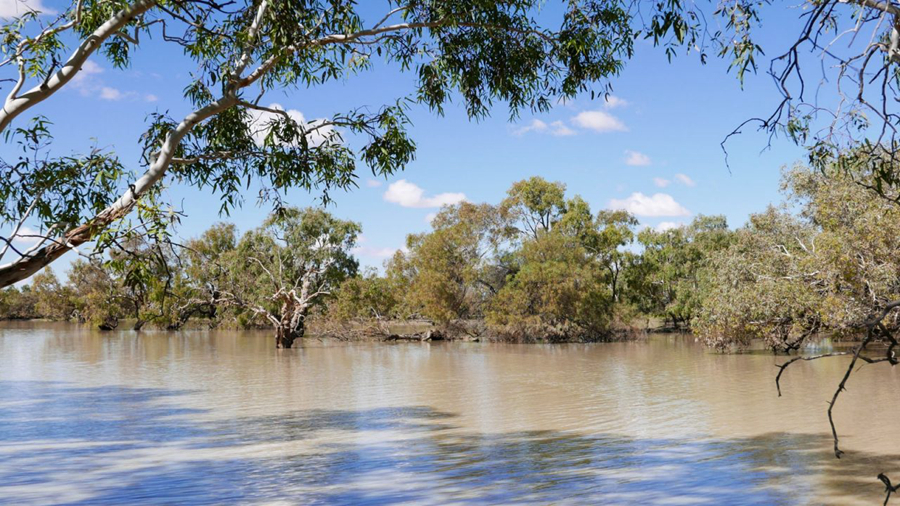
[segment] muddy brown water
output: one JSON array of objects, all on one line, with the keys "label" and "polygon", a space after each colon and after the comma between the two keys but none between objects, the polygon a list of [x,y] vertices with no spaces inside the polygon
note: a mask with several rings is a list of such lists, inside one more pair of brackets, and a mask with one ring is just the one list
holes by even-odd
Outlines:
[{"label": "muddy brown water", "polygon": [[785,375],[783,398],[774,388],[775,365],[784,359],[763,353],[724,355],[711,353],[689,336],[654,336],[639,342],[580,345],[506,345],[475,343],[352,344],[311,339],[292,350],[276,351],[268,334],[251,332],[97,332],[73,325],[9,322],[0,326],[0,504],[385,504],[873,504],[883,499],[883,488],[874,476],[883,471],[900,481],[900,375],[888,365],[865,366],[853,375],[835,413],[846,456],[833,458],[825,405],[848,362],[842,358],[795,364]]}]

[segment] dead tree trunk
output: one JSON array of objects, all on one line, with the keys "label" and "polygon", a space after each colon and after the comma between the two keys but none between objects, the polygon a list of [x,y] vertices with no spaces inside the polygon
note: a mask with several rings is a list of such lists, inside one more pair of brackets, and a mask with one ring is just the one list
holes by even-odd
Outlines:
[{"label": "dead tree trunk", "polygon": [[304,301],[305,297],[298,298],[293,290],[283,295],[283,301],[281,309],[281,317],[276,328],[276,347],[280,349],[287,349],[291,348],[295,340],[303,337],[305,330],[305,319],[307,315],[309,304]]}]

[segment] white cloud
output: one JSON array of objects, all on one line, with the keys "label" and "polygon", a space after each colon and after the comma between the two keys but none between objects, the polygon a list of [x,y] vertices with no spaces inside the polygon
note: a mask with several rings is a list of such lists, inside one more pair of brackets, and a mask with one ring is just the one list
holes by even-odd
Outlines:
[{"label": "white cloud", "polygon": [[628,129],[618,118],[604,111],[597,110],[593,111],[584,111],[572,118],[572,122],[577,126],[588,129],[601,133],[619,131],[627,131]]},{"label": "white cloud", "polygon": [[384,200],[401,205],[402,207],[421,208],[429,208],[455,204],[465,200],[466,196],[462,193],[442,193],[429,197],[425,197],[424,190],[416,185],[402,179],[389,185],[387,190],[383,196]]},{"label": "white cloud", "polygon": [[534,119],[527,125],[516,129],[513,133],[520,136],[530,132],[543,133],[548,133],[554,136],[569,136],[574,135],[577,133],[560,120],[554,121],[548,125],[546,122],[538,119]]},{"label": "white cloud", "polygon": [[[270,129],[270,125],[272,121],[282,116],[280,113],[266,111],[250,110],[249,112],[252,118],[252,122],[251,126],[253,139],[258,145],[262,145]],[[339,136],[332,126],[328,125],[321,127],[307,135],[308,141],[311,146],[319,146],[327,142],[339,142]],[[301,111],[295,109],[285,110],[281,104],[273,103],[267,108],[278,111],[284,111],[294,121],[304,128],[313,128],[325,120],[319,119],[307,122]]]},{"label": "white cloud", "polygon": [[651,165],[651,160],[649,156],[645,154],[636,151],[626,150],[625,153],[626,157],[625,159],[625,163],[630,166],[647,166]]},{"label": "white cloud", "polygon": [[659,193],[649,196],[639,192],[635,192],[625,199],[614,199],[609,202],[610,209],[620,209],[628,211],[637,216],[656,217],[679,216],[689,216],[691,213],[671,196],[667,194]]},{"label": "white cloud", "polygon": [[388,248],[376,247],[368,245],[368,238],[361,233],[357,238],[357,245],[350,251],[357,255],[371,258],[382,259],[391,257],[399,248]]},{"label": "white cloud", "polygon": [[94,62],[88,59],[82,66],[79,72],[72,78],[71,87],[79,92],[83,96],[89,96],[94,94],[102,86],[102,81],[96,77],[104,72],[104,69]]},{"label": "white cloud", "polygon": [[436,218],[437,214],[438,213],[428,213],[425,218],[426,223],[431,224],[434,219]]},{"label": "white cloud", "polygon": [[679,222],[663,221],[656,225],[654,228],[657,232],[663,232],[679,228],[683,226],[683,223]]},{"label": "white cloud", "polygon": [[0,0],[0,18],[7,19],[20,16],[30,11],[36,11],[48,15],[56,14],[56,11],[43,5],[42,0]]},{"label": "white cloud", "polygon": [[551,135],[558,136],[569,136],[577,134],[573,129],[570,128],[561,121],[558,120],[551,123],[550,126],[551,130],[550,131]]},{"label": "white cloud", "polygon": [[[71,83],[76,84],[83,82],[91,76],[103,73],[103,68],[91,60],[87,60],[82,66],[79,72],[73,77]],[[0,0],[1,3],[5,0]]]},{"label": "white cloud", "polygon": [[[31,246],[38,243],[41,239],[42,234],[38,231],[27,226],[22,226],[13,240],[13,243],[17,246]],[[8,234],[3,235],[8,238]],[[11,234],[12,230],[8,233]]]},{"label": "white cloud", "polygon": [[374,179],[367,179],[366,182],[366,186],[370,188],[376,188],[382,186],[382,182],[378,180]]},{"label": "white cloud", "polygon": [[607,95],[605,99],[604,107],[608,109],[613,109],[617,108],[626,107],[629,103],[625,100],[613,95]]},{"label": "white cloud", "polygon": [[532,119],[531,123],[527,125],[514,130],[514,135],[523,135],[529,132],[544,132],[548,129],[548,125],[545,122],[538,119]]},{"label": "white cloud", "polygon": [[355,255],[377,259],[386,259],[392,257],[399,248],[376,247],[360,245],[355,247],[351,250]]},{"label": "white cloud", "polygon": [[678,181],[687,186],[692,187],[696,186],[696,183],[688,176],[684,174],[679,173],[674,176]]},{"label": "white cloud", "polygon": [[100,98],[106,100],[117,101],[123,98],[124,94],[119,90],[115,88],[105,86],[100,89]]},{"label": "white cloud", "polygon": [[654,177],[653,179],[654,183],[657,187],[664,188],[670,185],[671,181],[667,179],[659,177]]},{"label": "white cloud", "polygon": [[85,97],[94,97],[103,100],[114,101],[118,101],[126,99],[136,99],[141,97],[146,101],[153,102],[159,98],[152,94],[146,94],[142,95],[135,91],[123,91],[117,88],[105,85],[104,80],[98,76],[104,73],[104,69],[93,61],[87,60],[82,66],[79,72],[75,74],[71,82],[71,87]]}]

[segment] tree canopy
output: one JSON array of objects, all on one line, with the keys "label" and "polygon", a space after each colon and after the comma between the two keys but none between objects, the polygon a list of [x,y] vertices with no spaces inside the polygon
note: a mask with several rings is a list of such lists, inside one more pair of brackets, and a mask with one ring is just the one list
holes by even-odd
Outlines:
[{"label": "tree canopy", "polygon": [[[500,102],[515,116],[522,110],[545,111],[560,100],[588,90],[602,94],[632,54],[634,39],[642,33],[634,7],[625,2],[567,1],[558,19],[540,23],[536,14],[543,0],[457,0],[396,2],[388,0],[373,8],[342,0],[293,1],[257,0],[224,3],[204,0],[78,0],[50,18],[30,11],[0,27],[4,59],[0,64],[12,84],[0,114],[0,129],[19,152],[2,160],[0,221],[14,227],[3,250],[17,257],[0,268],[0,287],[29,277],[70,249],[92,240],[105,247],[113,236],[141,227],[123,222],[143,213],[165,225],[158,192],[161,183],[187,185],[219,194],[224,212],[244,201],[243,189],[251,180],[263,188],[263,197],[278,207],[284,191],[292,187],[318,191],[327,199],[330,191],[352,187],[361,166],[380,176],[403,169],[415,156],[415,141],[409,136],[407,109],[418,103],[439,114],[450,100],[461,100],[470,118],[483,118]],[[117,68],[126,68],[141,49],[158,50],[160,45],[175,45],[197,69],[184,84],[184,99],[192,108],[184,117],[164,112],[150,114],[141,143],[141,160],[121,160],[111,149],[86,147],[82,153],[60,155],[53,148],[54,131],[49,119],[29,115],[31,109],[71,83],[91,59],[104,58]],[[329,118],[312,122],[299,121],[284,110],[259,104],[266,93],[315,87],[331,81],[354,78],[381,63],[416,76],[413,88],[399,91],[395,102],[337,111]],[[656,44],[684,39],[680,22],[668,20],[679,7],[676,1],[655,5],[646,19]],[[42,232],[39,244],[25,252],[11,246],[26,220]],[[359,147],[351,147],[348,138],[356,139]]]},{"label": "tree canopy", "polygon": [[[440,115],[448,103],[458,100],[471,118],[480,119],[502,104],[513,118],[525,111],[545,111],[561,100],[586,92],[602,96],[635,52],[635,40],[646,39],[672,57],[684,52],[726,59],[740,81],[760,66],[764,49],[757,36],[761,25],[777,14],[768,2],[733,0],[707,5],[671,0],[651,2],[575,0],[559,3],[552,17],[542,0],[458,0],[356,3],[344,0],[244,0],[229,3],[204,0],[76,0],[52,16],[29,11],[3,25],[0,67],[8,91],[0,116],[0,130],[12,147],[0,163],[0,221],[13,229],[3,240],[3,253],[15,257],[0,267],[0,287],[25,279],[67,252],[90,240],[107,247],[111,236],[135,231],[136,214],[167,224],[158,192],[161,184],[185,185],[212,191],[220,196],[224,212],[242,203],[249,182],[262,187],[262,197],[278,207],[286,189],[300,188],[318,192],[326,199],[332,190],[352,188],[360,169],[386,175],[402,169],[415,157],[416,143],[409,133],[408,108],[422,105]],[[816,0],[800,11],[801,31],[783,53],[771,48],[769,70],[784,100],[747,121],[772,135],[781,135],[809,149],[809,165],[819,169],[836,168],[871,176],[872,188],[897,200],[898,175],[894,157],[898,119],[888,106],[898,90],[897,23],[881,21],[900,16],[900,7],[893,2]],[[123,159],[102,144],[64,155],[52,147],[56,132],[48,119],[33,113],[35,105],[47,101],[62,106],[56,94],[77,79],[89,61],[102,58],[121,70],[129,66],[140,51],[154,51],[173,45],[196,70],[184,81],[183,103],[192,105],[189,113],[175,117],[166,106],[149,116],[138,160]],[[352,105],[321,120],[302,122],[283,109],[261,105],[268,92],[293,92],[344,79],[364,79],[365,72],[383,65],[411,75],[414,85],[397,93],[396,99],[374,106]],[[39,231],[39,245],[21,252],[11,242],[24,233],[26,221]],[[811,82],[824,83],[813,94]],[[820,58],[834,65],[811,64]]]}]

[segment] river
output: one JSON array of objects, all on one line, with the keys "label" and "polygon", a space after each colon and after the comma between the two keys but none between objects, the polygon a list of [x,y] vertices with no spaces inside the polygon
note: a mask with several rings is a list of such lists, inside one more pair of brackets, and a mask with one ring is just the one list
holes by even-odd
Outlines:
[{"label": "river", "polygon": [[845,457],[837,461],[832,452],[825,406],[848,363],[844,357],[796,364],[785,373],[783,398],[777,396],[773,378],[783,358],[764,353],[725,355],[710,352],[690,336],[658,335],[634,342],[581,345],[509,345],[474,343],[349,343],[310,339],[290,350],[277,351],[266,333],[222,331],[102,333],[71,324],[7,323],[0,326],[0,504],[385,504],[871,504],[883,500],[883,487],[874,477],[881,471],[900,481],[900,374],[886,364],[866,366],[853,375],[835,411]]}]

